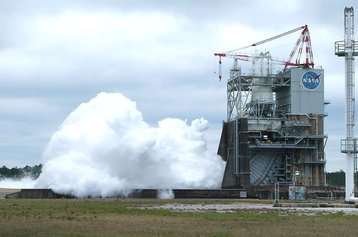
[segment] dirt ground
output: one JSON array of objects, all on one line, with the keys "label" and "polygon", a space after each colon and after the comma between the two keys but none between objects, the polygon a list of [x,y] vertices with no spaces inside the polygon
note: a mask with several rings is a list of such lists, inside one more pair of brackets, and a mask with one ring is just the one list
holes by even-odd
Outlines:
[{"label": "dirt ground", "polygon": [[0,188],[0,197],[2,196],[4,197],[5,195],[13,193],[18,192],[21,190],[19,189],[14,189]]}]

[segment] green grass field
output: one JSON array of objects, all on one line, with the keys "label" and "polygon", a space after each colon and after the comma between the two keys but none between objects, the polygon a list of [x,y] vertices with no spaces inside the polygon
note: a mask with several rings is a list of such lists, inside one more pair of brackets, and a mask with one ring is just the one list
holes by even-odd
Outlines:
[{"label": "green grass field", "polygon": [[176,200],[132,199],[0,199],[0,236],[33,236],[44,237],[57,236],[61,237],[76,236],[252,236],[342,236],[358,236],[358,215],[346,215],[342,213],[330,214],[319,213],[314,215],[310,215],[299,213],[285,213],[273,211],[263,212],[256,210],[243,210],[227,213],[221,213],[212,211],[200,212],[175,212],[161,209],[157,210],[145,208],[146,207],[178,203],[192,204],[239,203],[239,200]]}]

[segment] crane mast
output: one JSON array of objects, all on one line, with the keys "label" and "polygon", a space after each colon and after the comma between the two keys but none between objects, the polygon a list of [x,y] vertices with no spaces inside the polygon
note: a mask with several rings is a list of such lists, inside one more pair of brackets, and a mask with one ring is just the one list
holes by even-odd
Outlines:
[{"label": "crane mast", "polygon": [[354,11],[353,7],[346,7],[344,11],[344,41],[339,41],[335,42],[335,54],[340,57],[345,57],[345,89],[346,103],[345,107],[346,113],[346,138],[341,140],[341,152],[346,154],[346,171],[345,201],[357,201],[358,199],[354,197],[355,190],[354,185],[354,174],[356,170],[356,154],[358,153],[357,146],[357,138],[354,137],[355,115],[355,80],[354,76],[355,72],[354,67],[354,56],[358,56],[358,47],[357,43],[354,39]]}]

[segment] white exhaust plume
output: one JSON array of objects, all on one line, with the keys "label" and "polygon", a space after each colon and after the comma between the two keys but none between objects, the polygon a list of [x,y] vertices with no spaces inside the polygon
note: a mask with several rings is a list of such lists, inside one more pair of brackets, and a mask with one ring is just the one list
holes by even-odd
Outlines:
[{"label": "white exhaust plume", "polygon": [[25,177],[21,179],[14,179],[8,178],[4,179],[0,179],[0,188],[18,189],[29,188],[33,188],[36,182],[33,178],[29,177]]},{"label": "white exhaust plume", "polygon": [[195,119],[189,126],[186,121],[178,119],[168,118],[159,122],[157,127],[151,127],[144,121],[141,113],[136,109],[136,103],[118,93],[101,93],[87,103],[83,103],[68,116],[59,129],[52,137],[44,153],[44,167],[35,187],[40,188],[50,188],[59,193],[73,195],[79,197],[105,197],[129,194],[130,190],[150,188],[156,189],[191,188],[219,188],[221,183],[224,169],[224,162],[216,155],[207,149],[203,132],[208,128],[208,121],[201,119]]},{"label": "white exhaust plume", "polygon": [[173,190],[169,189],[160,189],[159,191],[158,189],[157,196],[160,199],[172,199],[174,198],[174,194]]}]

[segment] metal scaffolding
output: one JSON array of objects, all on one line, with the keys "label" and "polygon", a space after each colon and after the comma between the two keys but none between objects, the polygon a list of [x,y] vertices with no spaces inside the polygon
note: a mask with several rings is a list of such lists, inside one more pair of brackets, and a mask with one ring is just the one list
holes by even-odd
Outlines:
[{"label": "metal scaffolding", "polygon": [[[280,71],[273,73],[273,64],[277,64],[278,60],[273,60],[269,51],[258,52],[251,56],[234,51],[214,54],[220,58],[219,67],[222,63],[220,57],[228,57],[233,58],[233,63],[227,83],[227,121],[223,123],[223,128],[219,146],[218,153],[226,162],[226,168],[221,188],[245,188],[249,190],[254,187],[272,186],[276,184],[287,186],[325,186],[325,177],[324,173],[325,159],[324,148],[327,137],[324,133],[324,69],[314,69],[313,57],[309,32],[307,25],[295,29],[251,45],[256,46],[300,30],[302,31],[287,61],[281,61]],[[247,69],[243,63],[251,63],[251,71],[243,73],[242,68]],[[306,54],[304,62],[300,62],[301,54]]]}]

